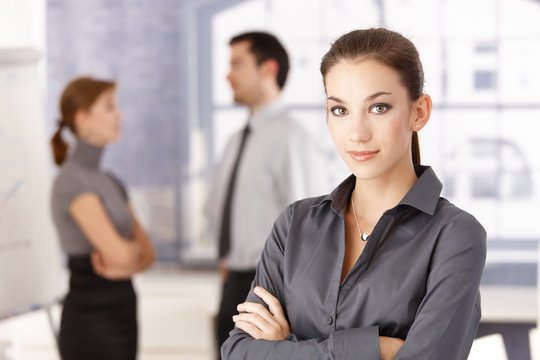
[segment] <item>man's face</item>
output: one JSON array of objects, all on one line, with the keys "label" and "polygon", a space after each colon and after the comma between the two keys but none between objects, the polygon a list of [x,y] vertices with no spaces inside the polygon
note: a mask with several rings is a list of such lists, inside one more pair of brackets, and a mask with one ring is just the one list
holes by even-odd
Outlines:
[{"label": "man's face", "polygon": [[258,100],[262,97],[262,76],[261,67],[257,64],[255,56],[250,52],[250,42],[246,40],[231,45],[230,70],[227,77],[233,92],[235,102],[249,106],[256,104]]}]

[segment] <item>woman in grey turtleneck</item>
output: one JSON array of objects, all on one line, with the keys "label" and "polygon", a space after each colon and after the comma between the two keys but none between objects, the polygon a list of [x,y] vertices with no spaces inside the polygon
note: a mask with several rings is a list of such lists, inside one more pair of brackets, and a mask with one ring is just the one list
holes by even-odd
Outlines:
[{"label": "woman in grey turtleneck", "polygon": [[[60,103],[61,118],[57,131],[51,140],[55,161],[61,167],[52,190],[52,215],[62,247],[68,257],[68,265],[70,272],[70,288],[63,305],[59,343],[62,360],[107,359],[134,360],[137,352],[137,336],[136,297],[131,280],[132,275],[149,267],[154,261],[155,255],[150,240],[138,222],[130,206],[125,188],[116,177],[99,169],[100,159],[105,146],[119,138],[121,115],[116,103],[116,85],[111,82],[84,77],[71,81],[64,90]],[[72,155],[67,159],[67,145],[60,134],[65,126],[78,138]]]}]

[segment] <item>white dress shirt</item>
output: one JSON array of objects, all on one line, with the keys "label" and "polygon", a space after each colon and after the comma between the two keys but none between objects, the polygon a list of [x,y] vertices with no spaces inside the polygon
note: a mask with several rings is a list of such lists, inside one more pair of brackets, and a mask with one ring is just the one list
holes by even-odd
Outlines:
[{"label": "white dress shirt", "polygon": [[[322,147],[318,147],[310,133],[298,122],[289,115],[281,101],[276,100],[255,113],[249,120],[251,132],[247,140],[237,174],[234,197],[232,201],[231,228],[231,244],[230,251],[224,260],[230,269],[234,271],[254,270],[260,257],[266,240],[274,222],[283,209],[296,200],[307,197],[321,195],[327,192],[324,174],[325,167],[323,163]],[[221,225],[223,205],[228,182],[241,140],[241,130],[231,137],[225,147],[223,155],[213,179],[205,207],[205,212],[210,229],[217,242]]]}]

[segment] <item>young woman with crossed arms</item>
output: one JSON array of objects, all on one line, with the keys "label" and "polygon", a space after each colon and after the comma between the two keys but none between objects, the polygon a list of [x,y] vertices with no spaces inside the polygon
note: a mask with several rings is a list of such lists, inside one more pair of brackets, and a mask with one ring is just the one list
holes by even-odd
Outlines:
[{"label": "young woman with crossed arms", "polygon": [[[136,296],[131,279],[134,274],[144,270],[153,264],[155,255],[150,239],[140,224],[130,204],[125,186],[112,173],[101,170],[100,161],[106,147],[120,138],[121,113],[118,106],[116,86],[113,82],[87,77],[81,77],[72,80],[63,91],[60,102],[61,119],[58,124],[58,128],[51,141],[55,162],[61,167],[53,185],[52,196],[52,213],[62,247],[68,258],[68,266],[70,273],[70,287],[63,304],[59,338],[60,353],[63,360],[135,360],[137,351],[138,335]],[[62,131],[68,128],[76,138],[75,150],[68,156],[68,144],[63,140]]]},{"label": "young woman with crossed arms", "polygon": [[222,348],[223,359],[348,359],[411,359],[458,360],[467,358],[480,318],[479,284],[486,256],[486,233],[475,218],[440,196],[442,186],[430,166],[421,166],[417,134],[429,121],[432,105],[431,98],[423,92],[423,71],[417,50],[411,42],[400,34],[384,29],[353,30],[339,38],[322,59],[321,68],[327,99],[327,117],[328,127],[336,148],[353,174],[328,195],[299,201],[289,206],[278,218],[268,239],[247,301],[238,306],[239,315],[233,316],[236,326]]}]

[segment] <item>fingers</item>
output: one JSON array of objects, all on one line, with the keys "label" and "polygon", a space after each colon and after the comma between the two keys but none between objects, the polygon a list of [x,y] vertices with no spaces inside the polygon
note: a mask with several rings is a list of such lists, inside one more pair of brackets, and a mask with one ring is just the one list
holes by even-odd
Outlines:
[{"label": "fingers", "polygon": [[229,272],[228,268],[225,262],[221,260],[218,263],[218,269],[221,280],[224,282],[228,280]]},{"label": "fingers", "polygon": [[288,322],[285,317],[282,306],[278,299],[265,289],[257,286],[254,290],[255,294],[261,298],[269,307],[269,310],[262,304],[250,302],[245,302],[236,306],[240,314],[233,316],[233,320],[238,328],[244,331],[256,339],[275,340],[283,340],[290,334],[290,330]]},{"label": "fingers", "polygon": [[382,360],[388,360],[393,359],[399,351],[404,343],[404,339],[380,336],[379,339],[379,343],[381,355]]},{"label": "fingers", "polygon": [[249,302],[245,302],[237,306],[237,310],[240,311],[238,315],[233,316],[233,321],[240,321],[249,322],[255,325],[256,327],[264,332],[271,332],[273,328],[279,326],[279,324],[269,310],[261,304]]},{"label": "fingers", "polygon": [[264,317],[257,313],[249,313],[242,313],[233,316],[233,320],[235,324],[242,323],[248,323],[254,327],[259,331],[265,333],[272,333],[275,326],[278,325],[273,319],[268,319],[268,317]]},{"label": "fingers", "polygon": [[241,314],[258,314],[256,315],[262,318],[269,319],[273,316],[269,313],[269,312],[263,305],[256,303],[248,302],[244,302],[246,303],[239,304],[237,307],[238,312]]},{"label": "fingers", "polygon": [[95,273],[99,275],[104,274],[105,270],[102,260],[98,252],[95,251],[91,253],[91,261],[92,267]]},{"label": "fingers", "polygon": [[256,286],[254,289],[254,293],[262,299],[269,307],[270,313],[279,318],[285,318],[281,304],[278,299],[269,292],[269,291],[262,287]]},{"label": "fingers", "polygon": [[99,252],[95,251],[91,253],[91,262],[94,273],[104,278],[111,280],[128,279],[131,275],[131,273],[125,270],[111,267],[106,265],[102,257]]},{"label": "fingers", "polygon": [[282,340],[288,336],[290,332],[287,323],[285,326],[274,320],[268,321],[258,314],[248,313],[241,313],[241,314],[233,316],[233,320],[238,328],[243,330],[256,339],[275,340]]},{"label": "fingers", "polygon": [[269,291],[262,287],[258,286],[254,288],[254,293],[262,299],[269,307],[269,310],[261,304],[249,302],[242,303],[237,306],[237,310],[241,313],[249,313],[256,314],[262,319],[272,324],[279,325],[281,322],[286,321],[281,305],[278,299],[272,295]]},{"label": "fingers", "polygon": [[235,324],[238,328],[249,334],[249,335],[255,339],[261,339],[263,338],[263,334],[261,330],[251,323],[243,321],[236,321]]}]

